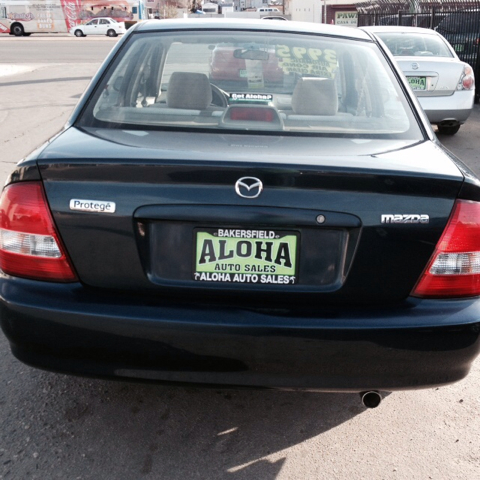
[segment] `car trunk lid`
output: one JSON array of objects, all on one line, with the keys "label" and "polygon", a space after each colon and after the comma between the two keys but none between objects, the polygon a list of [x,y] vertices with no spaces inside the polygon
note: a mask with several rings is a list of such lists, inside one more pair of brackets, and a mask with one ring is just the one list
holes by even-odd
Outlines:
[{"label": "car trunk lid", "polygon": [[[72,128],[46,148],[38,162],[51,210],[60,234],[81,281],[90,287],[120,289],[157,295],[199,295],[213,300],[218,293],[262,298],[281,303],[293,298],[307,298],[329,303],[382,303],[400,300],[408,296],[427,263],[447,222],[463,177],[451,161],[438,146],[427,142],[407,147],[408,142],[358,141],[354,139],[322,139],[307,137],[289,137],[215,135],[174,132],[94,132],[87,134]],[[264,190],[255,198],[243,198],[236,192],[235,185],[246,177],[262,181]],[[78,144],[80,156],[67,158],[72,145]],[[82,211],[71,203],[76,200],[91,204]],[[245,260],[249,256],[259,256],[258,262]],[[192,149],[179,149],[187,140]],[[101,211],[102,202],[110,204],[110,208]],[[360,154],[373,149],[375,155]]]},{"label": "car trunk lid", "polygon": [[463,66],[457,59],[449,58],[437,58],[425,57],[424,59],[419,57],[396,57],[396,59],[409,82],[418,97],[441,96],[450,96],[455,92],[460,79],[463,73]]}]

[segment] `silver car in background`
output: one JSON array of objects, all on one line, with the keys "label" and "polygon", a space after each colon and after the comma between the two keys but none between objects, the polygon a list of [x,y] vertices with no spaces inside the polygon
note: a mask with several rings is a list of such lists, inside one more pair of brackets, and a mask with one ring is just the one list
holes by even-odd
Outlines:
[{"label": "silver car in background", "polygon": [[430,122],[437,126],[439,134],[454,135],[469,116],[473,108],[475,93],[475,82],[473,70],[470,65],[460,60],[452,47],[443,36],[433,30],[415,27],[393,26],[362,27],[363,29],[376,35],[382,40],[394,56],[414,91]]}]

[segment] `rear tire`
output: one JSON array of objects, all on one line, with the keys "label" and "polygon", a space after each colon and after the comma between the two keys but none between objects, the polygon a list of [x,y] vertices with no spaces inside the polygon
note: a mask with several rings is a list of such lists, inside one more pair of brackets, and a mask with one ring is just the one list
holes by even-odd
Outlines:
[{"label": "rear tire", "polygon": [[456,134],[459,130],[461,125],[449,126],[443,126],[439,125],[438,128],[438,133],[444,135],[452,135]]},{"label": "rear tire", "polygon": [[18,37],[23,36],[24,34],[24,29],[22,25],[20,24],[14,24],[11,26],[11,30],[12,34]]},{"label": "rear tire", "polygon": [[83,37],[84,35],[82,31],[78,29],[76,31],[75,29],[74,35],[77,37]]},{"label": "rear tire", "polygon": [[107,32],[107,36],[110,37],[116,37],[117,35],[117,34],[113,29],[109,29]]}]

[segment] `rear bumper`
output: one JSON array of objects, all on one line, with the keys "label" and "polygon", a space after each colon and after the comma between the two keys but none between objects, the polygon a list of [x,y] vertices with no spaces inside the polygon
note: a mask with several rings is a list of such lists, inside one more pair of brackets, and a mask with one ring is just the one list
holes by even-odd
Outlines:
[{"label": "rear bumper", "polygon": [[426,97],[417,97],[428,118],[432,124],[439,124],[445,122],[459,123],[462,124],[467,120],[472,111],[474,103],[475,91],[472,90],[468,91],[457,91],[452,95],[448,96]]},{"label": "rear bumper", "polygon": [[394,308],[378,308],[336,309],[268,310],[188,304],[105,294],[87,290],[78,284],[60,285],[16,279],[1,279],[0,283],[1,303],[1,325],[11,344],[14,355],[25,363],[44,369],[74,374],[165,382],[190,382],[207,384],[328,391],[397,390],[423,388],[455,382],[466,376],[480,348],[480,300],[434,301],[409,300]]}]

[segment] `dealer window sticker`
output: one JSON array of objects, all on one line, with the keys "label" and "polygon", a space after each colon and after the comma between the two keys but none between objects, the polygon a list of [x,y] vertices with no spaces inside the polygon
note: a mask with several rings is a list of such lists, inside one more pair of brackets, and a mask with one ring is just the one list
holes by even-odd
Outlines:
[{"label": "dealer window sticker", "polygon": [[253,89],[257,88],[259,89],[264,88],[264,83],[263,66],[262,61],[258,60],[250,60],[246,59],[245,62],[247,83],[249,88]]},{"label": "dealer window sticker", "polygon": [[273,94],[263,93],[231,93],[227,96],[229,96],[229,103],[262,103],[260,104],[268,103],[273,101]]},{"label": "dealer window sticker", "polygon": [[279,65],[283,70],[285,74],[296,73],[303,75],[312,75],[320,77],[329,78],[333,79],[338,65],[336,52],[331,49],[324,49],[301,47],[290,47],[287,45],[276,45],[276,55],[279,59]]}]

